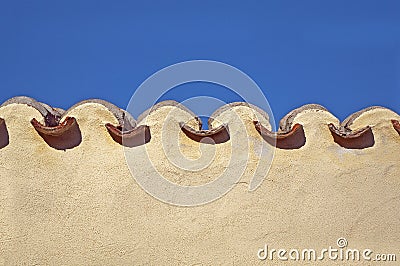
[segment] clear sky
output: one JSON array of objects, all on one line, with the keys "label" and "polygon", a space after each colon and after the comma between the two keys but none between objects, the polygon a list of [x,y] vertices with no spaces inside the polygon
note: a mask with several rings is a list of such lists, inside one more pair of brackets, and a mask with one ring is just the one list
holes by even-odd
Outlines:
[{"label": "clear sky", "polygon": [[[321,103],[341,120],[351,113],[372,105],[381,105],[400,113],[400,1],[369,0],[301,1],[95,1],[85,0],[52,1],[0,1],[0,102],[17,95],[26,95],[54,106],[66,109],[78,101],[90,98],[102,98],[125,109],[133,92],[144,80],[155,72],[169,65],[188,60],[203,59],[220,61],[232,65],[246,73],[261,87],[268,99],[277,122],[292,109],[308,103]],[[235,95],[213,85],[201,84],[185,84],[162,98],[181,101],[196,95],[208,95],[218,97],[227,102],[238,101]]]}]

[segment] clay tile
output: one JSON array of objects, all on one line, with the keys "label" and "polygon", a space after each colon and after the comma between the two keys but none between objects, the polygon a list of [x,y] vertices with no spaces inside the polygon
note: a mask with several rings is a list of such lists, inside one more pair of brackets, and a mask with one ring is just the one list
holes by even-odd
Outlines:
[{"label": "clay tile", "polygon": [[289,131],[285,132],[278,132],[276,133],[272,132],[266,128],[257,121],[254,121],[255,128],[258,131],[265,141],[274,146],[281,149],[298,149],[305,145],[306,139],[303,127],[301,124],[295,124]]},{"label": "clay tile", "polygon": [[76,124],[76,119],[72,117],[67,117],[64,121],[59,124],[55,126],[47,126],[43,125],[34,118],[31,121],[32,125],[34,126],[37,131],[43,134],[51,136],[60,136],[64,134],[69,131],[74,124]]},{"label": "clay tile", "polygon": [[336,128],[331,122],[328,126],[330,130],[335,142],[341,146],[348,149],[362,149],[374,146],[374,136],[372,130],[370,126],[365,127],[356,131],[352,131],[344,128],[340,129]]},{"label": "clay tile", "polygon": [[151,138],[150,130],[149,126],[145,125],[142,125],[129,130],[125,131],[122,130],[122,126],[115,126],[109,123],[105,125],[109,133],[113,139],[113,140],[122,145],[128,147],[134,147],[142,145],[149,142]]},{"label": "clay tile", "polygon": [[3,148],[9,144],[9,137],[5,121],[4,119],[0,118],[0,149]]},{"label": "clay tile", "polygon": [[400,122],[397,120],[391,120],[392,123],[394,128],[399,134],[400,136]]},{"label": "clay tile", "polygon": [[223,124],[216,128],[212,128],[208,130],[202,130],[202,124],[201,120],[197,117],[195,117],[199,124],[199,130],[196,130],[182,122],[179,123],[180,126],[185,135],[191,139],[197,142],[201,142],[207,144],[218,144],[226,142],[230,139],[229,129],[227,124]]},{"label": "clay tile", "polygon": [[75,118],[71,117],[66,117],[64,121],[55,126],[51,126],[43,125],[34,118],[31,121],[31,123],[40,136],[44,139],[47,144],[52,147],[59,150],[64,150],[72,148],[77,146],[81,143],[82,139],[81,133],[77,122]]}]

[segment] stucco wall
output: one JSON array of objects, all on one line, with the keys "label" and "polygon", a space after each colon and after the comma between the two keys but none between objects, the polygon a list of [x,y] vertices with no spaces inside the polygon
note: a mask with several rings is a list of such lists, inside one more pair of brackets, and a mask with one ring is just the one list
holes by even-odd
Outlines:
[{"label": "stucco wall", "polygon": [[[366,126],[371,126],[375,143],[370,147],[359,149],[344,148],[335,142],[328,124],[340,125],[338,119],[322,108],[311,106],[292,112],[291,125],[298,124],[303,126],[306,142],[302,147],[293,149],[275,149],[273,162],[267,175],[263,176],[270,166],[260,151],[266,143],[252,122],[256,119],[269,129],[268,118],[262,111],[243,104],[226,106],[214,114],[213,128],[226,123],[229,127],[230,140],[214,145],[204,145],[190,139],[182,132],[179,122],[186,122],[194,128],[199,125],[191,112],[173,104],[162,104],[143,116],[137,124],[150,127],[151,138],[148,143],[134,147],[125,147],[113,140],[105,124],[120,124],[115,111],[101,103],[88,101],[78,105],[65,112],[58,110],[63,119],[73,117],[77,122],[80,138],[73,148],[57,149],[48,145],[31,124],[33,118],[45,124],[42,112],[35,105],[22,101],[8,102],[0,108],[0,116],[5,123],[0,135],[2,146],[0,150],[0,264],[9,265],[166,265],[221,265],[267,264],[272,262],[257,259],[257,251],[267,243],[271,248],[306,248],[321,249],[336,245],[337,238],[346,237],[349,248],[371,249],[378,253],[396,253],[400,261],[400,237],[400,137],[391,120],[400,120],[399,115],[385,108],[372,108],[353,115],[346,127],[355,131]],[[158,172],[172,182],[187,186],[204,184],[213,180],[229,167],[236,172],[243,172],[241,179],[226,195],[207,204],[193,207],[176,206],[156,199],[144,191],[134,179],[126,161],[126,156],[134,160],[138,167],[133,175],[151,177]],[[183,155],[187,159],[195,160],[194,166],[205,165],[201,171],[192,171],[177,166],[172,159]],[[259,179],[266,178],[256,190],[248,191],[252,178]],[[321,264],[344,264],[326,259]],[[147,167],[149,157],[153,167]],[[285,265],[299,262],[281,262]]]}]

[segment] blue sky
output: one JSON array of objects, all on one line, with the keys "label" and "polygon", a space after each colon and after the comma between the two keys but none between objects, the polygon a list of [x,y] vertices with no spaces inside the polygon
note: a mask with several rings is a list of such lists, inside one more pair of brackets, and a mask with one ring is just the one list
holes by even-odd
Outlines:
[{"label": "blue sky", "polygon": [[[277,121],[292,109],[307,103],[320,103],[342,120],[349,114],[372,105],[381,105],[400,113],[400,1],[263,1],[157,1],[39,1],[0,1],[0,102],[17,95],[26,95],[54,106],[66,109],[77,102],[89,98],[102,98],[125,109],[134,90],[148,77],[164,67],[183,61],[201,59],[220,61],[232,65],[249,75],[264,91]],[[227,102],[238,101],[236,96],[217,86],[203,83],[182,85],[162,98],[181,101],[197,95],[206,95],[218,97]]]}]

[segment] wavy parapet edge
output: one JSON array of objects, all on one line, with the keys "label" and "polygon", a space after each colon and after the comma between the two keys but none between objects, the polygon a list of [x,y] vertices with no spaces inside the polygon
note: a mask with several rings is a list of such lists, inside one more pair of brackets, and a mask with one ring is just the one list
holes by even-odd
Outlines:
[{"label": "wavy parapet edge", "polygon": [[244,106],[249,108],[252,109],[258,113],[267,121],[274,123],[274,121],[270,121],[270,117],[269,116],[264,110],[257,106],[246,102],[235,102],[231,103],[228,103],[220,107],[213,112],[208,120],[208,126],[211,127],[214,121],[219,115],[228,110],[231,109],[236,108],[234,107]]},{"label": "wavy parapet edge", "polygon": [[61,120],[62,114],[59,113],[60,109],[56,110],[58,109],[53,108],[46,104],[39,102],[32,98],[24,96],[18,96],[10,99],[4,102],[0,107],[3,107],[12,104],[24,104],[34,108],[38,111],[40,112],[44,119],[45,125],[46,126],[52,127],[53,126],[57,126],[60,120]]},{"label": "wavy parapet edge", "polygon": [[324,111],[329,112],[324,106],[317,104],[307,104],[302,106],[291,111],[283,117],[280,121],[279,125],[279,129],[283,132],[289,132],[291,131],[293,122],[297,115],[301,114],[305,111],[309,110]]},{"label": "wavy parapet edge", "polygon": [[[75,131],[79,128],[76,119],[68,117],[68,113],[79,106],[90,103],[94,103],[102,105],[108,109],[116,118],[119,124],[115,125],[109,124],[105,125],[112,139],[121,145],[130,146],[142,145],[150,141],[151,137],[151,128],[145,125],[137,126],[137,123],[130,113],[106,101],[99,99],[91,99],[82,101],[74,105],[66,111],[62,109],[52,107],[29,97],[22,96],[18,96],[5,101],[0,107],[6,106],[10,104],[25,104],[34,108],[40,112],[44,119],[44,125],[33,118],[32,124],[38,133],[43,137],[60,138],[64,142],[68,131],[75,127]],[[265,111],[254,105],[244,102],[229,103],[217,109],[210,117],[208,121],[209,129],[203,131],[201,121],[192,111],[182,104],[172,100],[168,100],[156,104],[144,112],[138,117],[138,121],[142,121],[153,112],[162,107],[167,106],[172,106],[180,108],[194,117],[197,121],[199,126],[198,130],[181,121],[179,125],[182,131],[191,139],[195,141],[202,142],[206,139],[215,144],[226,142],[230,139],[229,132],[229,124],[218,125],[215,129],[212,126],[215,118],[225,111],[238,106],[246,106],[255,110],[260,114],[269,122],[269,116]],[[324,111],[329,112],[325,107],[317,104],[307,104],[290,112],[281,119],[278,132],[273,132],[266,128],[258,121],[254,121],[255,128],[268,143],[275,143],[277,148],[286,149],[298,149],[305,145],[306,141],[304,132],[303,125],[299,124],[293,124],[296,116],[308,110]],[[347,149],[362,149],[374,146],[374,134],[370,125],[364,127],[353,131],[349,128],[357,118],[366,112],[378,108],[387,109],[387,108],[376,106],[372,106],[357,112],[349,116],[338,126],[331,124],[326,124],[332,135],[334,142]],[[394,129],[400,136],[400,125],[399,120],[391,120]],[[0,121],[0,126],[7,131],[5,121]],[[65,145],[56,145],[58,149],[65,149]],[[79,143],[75,141],[73,145],[79,145]],[[75,137],[79,136],[75,132]],[[124,138],[126,141],[124,145]]]},{"label": "wavy parapet edge", "polygon": [[137,121],[138,124],[145,120],[147,116],[151,115],[154,111],[155,112],[164,107],[175,107],[179,108],[188,113],[192,116],[197,118],[196,114],[184,105],[183,104],[173,100],[164,100],[166,101],[159,102],[154,105],[146,110],[138,116]]},{"label": "wavy parapet edge", "polygon": [[119,125],[122,129],[122,130],[127,131],[134,129],[136,127],[137,123],[136,121],[130,113],[126,111],[107,101],[100,99],[89,99],[77,103],[68,109],[65,113],[67,115],[69,112],[78,107],[87,104],[93,104],[93,103],[102,105],[103,106],[111,112],[118,121]]},{"label": "wavy parapet edge", "polygon": [[351,114],[346,118],[345,118],[341,124],[341,127],[348,129],[350,128],[354,121],[358,118],[363,114],[372,110],[379,109],[381,109],[390,110],[386,108],[379,106],[371,106],[358,111],[352,114]]}]

